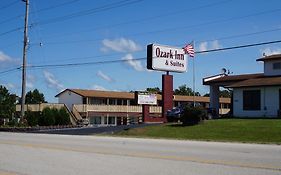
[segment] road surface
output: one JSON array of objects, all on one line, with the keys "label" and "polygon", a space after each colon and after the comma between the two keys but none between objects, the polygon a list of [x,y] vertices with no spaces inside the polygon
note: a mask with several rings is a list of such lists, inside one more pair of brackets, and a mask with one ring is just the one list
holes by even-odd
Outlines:
[{"label": "road surface", "polygon": [[218,175],[222,174],[247,175],[281,175],[281,146],[273,145],[244,144],[189,141],[165,140],[127,138],[88,136],[55,135],[41,134],[19,133],[8,133],[0,132],[0,175],[43,175],[58,174],[75,175],[79,174],[100,175],[164,175],[192,175],[199,174]]}]

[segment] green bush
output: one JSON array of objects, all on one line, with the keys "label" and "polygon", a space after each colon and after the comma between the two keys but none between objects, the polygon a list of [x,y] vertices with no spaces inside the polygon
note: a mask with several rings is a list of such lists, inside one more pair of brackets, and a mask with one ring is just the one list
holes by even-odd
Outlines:
[{"label": "green bush", "polygon": [[46,107],[48,108],[43,109],[42,114],[39,121],[41,122],[39,124],[42,126],[48,126],[55,125],[55,118],[53,110],[54,112],[54,110],[50,108]]},{"label": "green bush", "polygon": [[66,110],[67,109],[62,108],[58,110],[59,109],[54,108],[50,108],[46,107],[48,108],[44,108],[42,112],[33,112],[29,111],[26,113],[26,117],[28,125],[31,126],[37,126],[35,125],[43,126],[62,125],[69,125],[70,123],[70,117]]},{"label": "green bush", "polygon": [[70,123],[70,117],[68,113],[65,108],[62,108],[58,111],[59,115],[59,122],[60,120],[59,124],[62,125],[69,125]]},{"label": "green bush", "polygon": [[35,126],[39,124],[39,119],[41,115],[41,113],[39,112],[34,112],[28,111],[26,112],[26,116],[27,124],[30,126]]},{"label": "green bush", "polygon": [[206,115],[205,109],[201,107],[192,107],[186,106],[188,107],[185,107],[183,115],[181,115],[180,121],[181,121],[183,125],[192,125],[199,124],[205,117],[205,113]]}]

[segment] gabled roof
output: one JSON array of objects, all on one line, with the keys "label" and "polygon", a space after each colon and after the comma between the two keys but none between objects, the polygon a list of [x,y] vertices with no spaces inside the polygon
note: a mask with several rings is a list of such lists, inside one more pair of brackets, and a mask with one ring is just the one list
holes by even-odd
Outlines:
[{"label": "gabled roof", "polygon": [[79,95],[83,97],[100,97],[115,98],[119,98],[132,99],[136,98],[134,97],[134,93],[125,92],[107,91],[92,90],[78,89],[65,89],[65,90],[56,95],[55,97],[57,97],[59,96],[66,91],[70,91]]},{"label": "gabled roof", "polygon": [[216,84],[222,86],[228,86],[235,83],[246,80],[255,78],[259,78],[264,77],[264,74],[262,73],[258,73],[254,74],[250,74],[234,75],[230,75],[222,76],[212,79],[208,81],[205,81],[205,80],[210,78],[208,77],[203,79],[203,85],[207,85]]},{"label": "gabled roof", "polygon": [[256,60],[257,61],[266,61],[277,60],[281,60],[281,54],[275,54],[273,55],[265,56]]},{"label": "gabled roof", "polygon": [[228,86],[227,87],[233,88],[246,87],[250,87],[267,86],[276,86],[281,85],[281,77],[279,76],[274,76],[276,77],[270,76],[265,76],[263,77],[251,79],[246,80],[235,83]]}]

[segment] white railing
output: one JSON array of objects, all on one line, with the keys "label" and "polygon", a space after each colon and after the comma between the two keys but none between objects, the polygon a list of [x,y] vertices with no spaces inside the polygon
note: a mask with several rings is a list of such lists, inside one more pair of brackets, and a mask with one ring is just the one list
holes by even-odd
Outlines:
[{"label": "white railing", "polygon": [[162,107],[158,106],[150,106],[149,109],[150,113],[162,113]]},{"label": "white railing", "polygon": [[87,112],[91,111],[100,112],[136,112],[141,113],[142,111],[142,106],[134,106],[116,105],[74,105],[78,112]]},{"label": "white railing", "polygon": [[[78,112],[82,113],[83,112],[91,112],[89,111],[98,112],[122,112],[129,113],[134,112],[141,113],[142,111],[142,106],[134,106],[116,105],[88,105],[83,104],[79,105],[74,105],[74,106]],[[162,107],[160,106],[150,106],[149,109],[150,113],[162,113]],[[220,114],[225,114],[230,111],[230,109],[220,108],[219,111]]]}]

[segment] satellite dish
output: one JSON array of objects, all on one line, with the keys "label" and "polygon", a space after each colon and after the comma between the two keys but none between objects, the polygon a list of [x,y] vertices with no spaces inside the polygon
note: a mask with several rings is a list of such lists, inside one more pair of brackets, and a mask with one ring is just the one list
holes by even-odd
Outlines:
[{"label": "satellite dish", "polygon": [[226,74],[227,70],[224,68],[222,68],[221,71],[222,74]]}]

